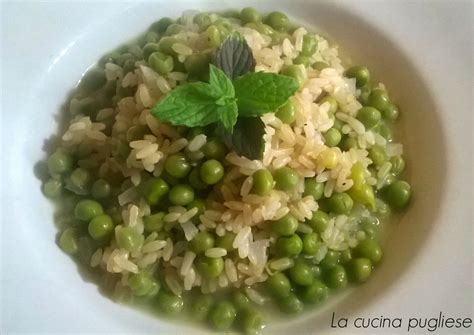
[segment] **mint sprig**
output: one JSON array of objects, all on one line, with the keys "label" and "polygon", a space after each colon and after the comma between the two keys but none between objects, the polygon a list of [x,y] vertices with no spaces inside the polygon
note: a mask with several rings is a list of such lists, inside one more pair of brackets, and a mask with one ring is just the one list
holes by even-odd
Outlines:
[{"label": "mint sprig", "polygon": [[235,99],[235,93],[232,83],[223,72],[214,66],[210,64],[210,79],[209,83],[199,82],[192,83],[176,87],[162,98],[152,110],[151,113],[161,121],[169,123],[173,125],[183,125],[189,127],[205,126],[217,122],[221,122],[227,130],[231,131],[237,119],[237,105]]},{"label": "mint sprig", "polygon": [[165,95],[152,110],[152,114],[162,122],[190,127],[206,126],[215,123],[228,146],[240,154],[252,159],[257,159],[261,157],[263,150],[264,123],[258,118],[265,113],[274,111],[283,105],[297,90],[299,86],[296,80],[290,77],[272,73],[256,72],[249,72],[255,65],[251,50],[243,38],[232,36],[225,40],[217,52],[215,59],[215,65],[210,64],[209,83],[197,82],[179,86]]}]

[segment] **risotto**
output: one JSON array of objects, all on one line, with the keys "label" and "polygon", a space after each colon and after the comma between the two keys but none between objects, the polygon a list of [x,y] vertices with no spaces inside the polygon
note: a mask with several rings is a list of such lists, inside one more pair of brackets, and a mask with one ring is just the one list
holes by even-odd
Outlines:
[{"label": "risotto", "polygon": [[103,57],[95,67],[86,72],[70,98],[66,128],[61,133],[59,142],[47,159],[49,176],[43,185],[44,194],[57,203],[56,220],[60,228],[58,243],[61,248],[96,274],[97,284],[116,301],[147,305],[165,315],[189,311],[189,316],[218,330],[236,329],[254,335],[266,326],[263,306],[274,304],[287,315],[299,313],[307,306],[320,304],[331,294],[353,283],[365,283],[381,261],[380,230],[393,211],[402,211],[410,201],[410,184],[401,179],[405,165],[402,145],[393,140],[392,129],[399,113],[383,84],[372,81],[367,67],[344,65],[338,55],[338,49],[322,36],[293,25],[285,14],[278,12],[262,15],[252,8],[245,8],[238,13],[222,14],[187,11],[177,20],[164,18],[153,24],[144,35]]}]

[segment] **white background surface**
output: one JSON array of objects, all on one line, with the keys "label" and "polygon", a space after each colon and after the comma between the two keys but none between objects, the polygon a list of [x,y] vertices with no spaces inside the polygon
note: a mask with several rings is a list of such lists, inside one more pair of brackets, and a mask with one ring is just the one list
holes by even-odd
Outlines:
[{"label": "white background surface", "polygon": [[[440,311],[451,317],[473,317],[473,174],[472,23],[472,1],[348,2],[319,5],[308,1],[290,5],[284,2],[266,1],[258,3],[261,8],[283,9],[296,19],[321,26],[353,55],[375,70],[384,81],[393,81],[394,92],[401,98],[410,97],[404,123],[409,129],[402,141],[409,144],[409,155],[416,201],[401,223],[387,251],[386,261],[373,280],[373,286],[383,287],[385,278],[390,277],[384,290],[376,290],[363,286],[358,291],[371,296],[367,304],[348,297],[348,309],[334,304],[320,312],[309,313],[294,321],[274,324],[264,334],[285,334],[290,328],[296,335],[324,330],[324,334],[366,334],[368,330],[330,329],[331,312],[347,317],[403,317],[406,326],[409,317],[436,318]],[[216,7],[204,2],[161,1],[154,4],[108,3],[2,3],[1,147],[1,316],[0,333],[142,333],[167,334],[176,331],[175,324],[159,321],[130,308],[114,304],[98,294],[94,285],[83,281],[72,262],[54,244],[55,231],[50,204],[41,196],[39,181],[33,176],[32,166],[43,157],[42,142],[56,130],[53,117],[83,71],[105,52],[143,31],[154,20],[162,16],[176,16],[185,8]],[[397,68],[399,54],[386,51],[392,48],[406,57],[416,71],[408,74],[406,68]],[[344,22],[331,22],[328,18],[313,22],[322,12],[333,13],[336,19],[340,12],[350,18]],[[424,88],[430,94],[430,103],[417,100]],[[472,328],[464,331],[442,330],[437,334],[473,333]],[[237,2],[224,1],[220,6],[239,7]],[[397,331],[374,329],[371,333],[377,334]],[[405,266],[396,260],[410,259]]]}]

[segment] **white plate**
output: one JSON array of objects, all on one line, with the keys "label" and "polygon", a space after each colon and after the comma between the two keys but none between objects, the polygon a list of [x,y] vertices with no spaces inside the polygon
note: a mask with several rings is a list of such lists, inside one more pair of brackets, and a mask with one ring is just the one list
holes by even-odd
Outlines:
[{"label": "white plate", "polygon": [[[42,144],[56,130],[54,116],[81,74],[103,54],[146,29],[150,23],[163,16],[177,16],[185,9],[217,9],[252,5],[265,10],[282,9],[298,22],[318,29],[334,39],[356,62],[367,64],[377,78],[385,83],[402,109],[401,127],[409,165],[408,175],[414,191],[413,205],[395,226],[386,247],[384,262],[368,284],[348,292],[323,308],[292,319],[273,321],[265,334],[311,333],[342,334],[381,333],[380,329],[331,328],[332,313],[352,320],[356,317],[402,317],[404,323],[401,330],[386,329],[382,332],[405,332],[409,317],[432,318],[441,312],[450,317],[472,317],[473,286],[472,273],[473,262],[472,243],[473,168],[472,113],[472,4],[468,2],[347,2],[335,3],[272,1],[258,2],[203,2],[182,0],[150,3],[2,3],[2,178],[1,198],[2,210],[1,333],[38,332],[47,333],[146,333],[163,334],[204,330],[156,319],[134,309],[113,303],[98,293],[95,285],[84,280],[78,272],[75,265],[54,243],[56,230],[52,222],[52,207],[40,192],[40,183],[33,173],[33,165],[43,157]],[[471,333],[473,328],[455,333]],[[445,329],[438,333],[448,334],[452,331]]]}]

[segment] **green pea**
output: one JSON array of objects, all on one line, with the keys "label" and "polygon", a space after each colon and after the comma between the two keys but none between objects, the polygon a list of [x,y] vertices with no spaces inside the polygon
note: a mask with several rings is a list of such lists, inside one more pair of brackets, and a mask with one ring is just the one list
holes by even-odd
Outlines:
[{"label": "green pea", "polygon": [[177,154],[170,155],[166,160],[164,167],[166,172],[171,176],[177,178],[182,178],[186,177],[191,170],[191,166],[184,155],[180,153],[175,153]]},{"label": "green pea", "polygon": [[141,192],[147,203],[151,205],[155,205],[159,203],[163,196],[168,193],[169,189],[169,185],[161,178],[151,178],[143,183],[141,186]]},{"label": "green pea", "polygon": [[361,241],[356,247],[354,251],[355,251],[356,255],[360,257],[367,258],[375,264],[379,262],[382,258],[383,253],[381,248],[378,242],[374,240],[370,239],[368,239]]},{"label": "green pea", "polygon": [[213,185],[217,183],[223,178],[224,174],[224,168],[220,162],[214,159],[213,159],[205,161],[201,166],[200,169],[200,176],[202,181],[209,185]]},{"label": "green pea", "polygon": [[154,295],[158,293],[160,289],[159,283],[154,280],[148,273],[144,272],[140,272],[130,276],[128,280],[128,284],[132,291],[135,296],[145,296],[151,293]]},{"label": "green pea", "polygon": [[306,233],[308,234],[304,234],[302,239],[303,243],[303,253],[306,255],[315,255],[319,249],[321,242],[319,237],[318,234],[314,233]]},{"label": "green pea", "polygon": [[351,179],[353,180],[354,186],[359,186],[365,184],[365,178],[366,170],[363,165],[359,162],[357,162],[352,166],[351,171]]},{"label": "green pea", "polygon": [[340,148],[344,151],[348,151],[351,149],[356,149],[358,146],[357,140],[354,138],[347,136],[345,137],[344,137],[340,143]]},{"label": "green pea", "polygon": [[305,302],[312,303],[319,303],[327,299],[327,298],[329,294],[329,289],[322,281],[315,279],[312,284],[301,289],[301,297]]},{"label": "green pea", "polygon": [[209,321],[213,327],[217,330],[225,330],[229,329],[232,325],[237,315],[237,312],[234,306],[230,302],[224,301],[216,304],[212,309],[209,315]]},{"label": "green pea", "polygon": [[139,250],[143,245],[144,239],[143,235],[138,232],[135,228],[128,226],[126,227],[122,227],[116,231],[116,240],[119,247],[131,252],[135,252]]},{"label": "green pea", "polygon": [[106,54],[99,59],[99,65],[103,67],[107,63],[116,63],[117,60],[120,55],[120,53],[116,51],[112,51],[112,52]]},{"label": "green pea", "polygon": [[79,260],[87,264],[90,260],[93,253],[95,249],[92,239],[87,236],[82,236],[78,238],[78,256]]},{"label": "green pea", "polygon": [[232,302],[236,308],[240,311],[242,311],[252,307],[252,303],[251,303],[249,298],[243,293],[239,291],[235,291],[232,295]]},{"label": "green pea", "polygon": [[57,179],[51,178],[50,179],[46,181],[43,185],[43,194],[49,198],[57,198],[61,195],[62,191],[62,184],[61,180]]},{"label": "green pea", "polygon": [[185,68],[190,78],[195,79],[206,80],[209,73],[209,65],[211,58],[209,54],[205,53],[200,53],[198,54],[193,54],[187,57],[184,63]]},{"label": "green pea", "polygon": [[76,254],[78,250],[77,235],[76,237],[77,233],[74,228],[68,228],[64,230],[60,236],[59,241],[59,245],[62,250],[68,254]]},{"label": "green pea", "polygon": [[134,126],[130,127],[127,131],[127,141],[130,142],[136,141],[138,140],[142,140],[145,135],[146,135],[148,131],[148,127],[140,125],[136,126]]},{"label": "green pea", "polygon": [[298,227],[298,221],[295,217],[290,214],[288,214],[273,223],[272,223],[271,227],[273,232],[280,236],[288,236],[293,235]]},{"label": "green pea", "polygon": [[204,200],[202,199],[196,198],[186,206],[188,210],[195,208],[197,208],[198,209],[197,216],[203,214],[206,209],[206,204]]},{"label": "green pea", "polygon": [[320,105],[327,102],[328,104],[329,102],[329,111],[327,111],[331,114],[335,114],[336,113],[338,108],[338,104],[335,98],[331,96],[328,95],[326,96],[320,100]]},{"label": "green pea", "polygon": [[300,55],[296,57],[293,61],[294,64],[301,64],[305,66],[306,67],[310,67],[312,62],[311,58],[300,54]]},{"label": "green pea", "polygon": [[270,293],[274,296],[279,298],[283,298],[287,296],[291,293],[291,286],[290,281],[286,275],[280,272],[277,272],[270,276],[265,283],[266,287]]},{"label": "green pea", "polygon": [[203,30],[201,29],[207,28],[212,23],[210,18],[209,14],[205,13],[199,13],[193,17],[193,22],[198,25],[201,31]]},{"label": "green pea", "polygon": [[75,216],[79,220],[88,222],[95,217],[100,215],[103,214],[103,209],[101,205],[101,204],[96,201],[92,200],[80,200],[76,205],[74,210]]},{"label": "green pea", "polygon": [[162,290],[159,291],[157,298],[157,303],[160,310],[166,314],[175,315],[181,312],[184,306],[184,303],[181,297],[168,293],[167,293]]},{"label": "green pea", "polygon": [[295,313],[300,313],[303,311],[304,305],[301,301],[295,294],[292,293],[285,297],[279,300],[279,306],[282,311],[286,313],[297,314]]},{"label": "green pea", "polygon": [[301,54],[305,56],[311,56],[316,52],[318,44],[316,39],[313,35],[307,34],[303,36],[303,40]]},{"label": "green pea", "polygon": [[398,180],[381,190],[384,198],[392,209],[400,210],[407,206],[411,196],[411,187],[406,181]]},{"label": "green pea", "polygon": [[325,62],[317,61],[319,62],[316,62],[311,66],[315,69],[319,71],[322,71],[324,69],[330,67],[328,66],[330,65]]},{"label": "green pea", "polygon": [[299,181],[299,177],[297,173],[292,169],[288,167],[283,167],[278,169],[274,172],[274,176],[275,184],[276,188],[285,191],[290,191],[294,189],[298,183]]},{"label": "green pea", "polygon": [[175,23],[171,23],[167,28],[165,34],[168,36],[170,36],[178,34],[186,29],[183,25]]},{"label": "green pea", "polygon": [[334,289],[342,288],[346,287],[348,282],[347,275],[345,270],[342,266],[338,265],[334,265],[336,266],[328,267],[326,270],[324,274],[324,280],[327,286]]},{"label": "green pea", "polygon": [[54,153],[48,158],[47,163],[50,175],[53,176],[59,174],[63,174],[71,170],[73,166],[73,162],[72,157],[60,150],[59,150]]},{"label": "green pea", "polygon": [[332,250],[328,250],[324,258],[320,263],[321,266],[324,267],[331,267],[336,265],[339,264],[341,253],[337,251]]},{"label": "green pea", "polygon": [[264,329],[266,325],[265,319],[262,314],[258,312],[252,308],[248,308],[243,312],[242,327],[246,335],[257,335],[260,331]]},{"label": "green pea", "polygon": [[325,144],[330,147],[336,147],[340,142],[342,138],[342,136],[341,132],[334,128],[330,128],[324,135],[325,140]]},{"label": "green pea", "polygon": [[356,80],[356,85],[358,88],[366,86],[369,83],[370,79],[370,75],[369,71],[366,67],[362,66],[353,66],[346,71],[346,76],[350,78],[355,78]]},{"label": "green pea", "polygon": [[165,17],[163,18],[162,18],[158,21],[154,23],[150,26],[149,30],[154,31],[158,33],[164,33],[168,27],[170,25],[174,22],[171,18]]},{"label": "green pea", "polygon": [[142,44],[143,46],[143,43],[154,43],[158,42],[159,38],[159,34],[157,32],[153,31],[148,31],[143,38],[141,45]]},{"label": "green pea", "polygon": [[354,204],[354,203],[351,197],[346,193],[333,193],[327,200],[327,205],[330,211],[336,214],[349,214],[351,211]]},{"label": "green pea", "polygon": [[197,269],[202,276],[206,278],[217,278],[222,272],[224,268],[224,260],[220,257],[212,258],[204,256],[197,257],[196,264]]},{"label": "green pea", "polygon": [[[224,28],[230,33],[230,32],[232,29],[232,24],[230,20],[224,17],[220,17],[214,22],[215,24]],[[236,15],[237,16],[238,16],[237,12]]]},{"label": "green pea", "polygon": [[371,185],[366,184],[362,184],[360,185],[354,185],[348,192],[348,193],[353,200],[354,201],[364,205],[365,206],[370,209],[373,210],[375,209],[375,197],[373,189]]},{"label": "green pea", "polygon": [[384,137],[387,141],[391,141],[393,138],[391,127],[384,122],[380,122],[377,128],[379,134]]},{"label": "green pea", "polygon": [[380,89],[373,89],[368,98],[367,104],[377,109],[382,113],[384,113],[390,106],[390,102],[389,98],[387,94],[384,90]]},{"label": "green pea", "polygon": [[203,34],[205,37],[210,47],[217,47],[220,45],[221,41],[221,35],[220,31],[218,27],[214,25],[210,25]]},{"label": "green pea", "polygon": [[70,174],[66,180],[66,184],[65,188],[66,188],[76,194],[80,195],[84,195],[88,194],[90,189],[90,185],[92,181],[92,177],[90,172],[83,168],[77,168]]},{"label": "green pea", "polygon": [[111,187],[109,183],[106,180],[102,179],[97,179],[92,186],[91,193],[94,198],[99,199],[104,199],[110,196],[111,192]]},{"label": "green pea", "polygon": [[99,68],[95,68],[90,70],[85,74],[81,80],[80,85],[81,88],[89,92],[93,92],[101,88],[101,87],[105,85],[106,81],[107,81],[105,75],[104,70],[103,70]]},{"label": "green pea", "polygon": [[324,184],[322,183],[318,183],[315,178],[306,178],[305,181],[304,191],[303,196],[312,196],[316,201],[322,198],[324,190]]},{"label": "green pea", "polygon": [[288,124],[292,124],[296,119],[296,107],[292,100],[290,100],[276,112],[276,116],[284,123]]},{"label": "green pea", "polygon": [[149,60],[149,58],[153,53],[158,52],[161,50],[163,49],[161,48],[159,43],[148,43],[144,45],[143,50],[143,55],[145,60]]},{"label": "green pea", "polygon": [[160,176],[169,186],[173,186],[178,184],[180,181],[178,178],[171,176],[165,169]]},{"label": "green pea", "polygon": [[226,153],[227,152],[226,147],[220,140],[216,138],[212,138],[203,146],[202,151],[206,157],[206,158],[211,159],[221,160],[225,157]]},{"label": "green pea", "polygon": [[289,274],[292,281],[298,285],[303,286],[307,286],[312,284],[313,280],[313,276],[312,271],[309,265],[308,265],[303,261],[297,261],[293,267],[289,269]]},{"label": "green pea", "polygon": [[260,34],[264,35],[273,36],[273,35],[275,32],[272,28],[272,27],[266,24],[259,22],[255,23],[248,23],[244,26],[255,30],[257,30]]},{"label": "green pea", "polygon": [[191,307],[192,313],[192,317],[197,320],[201,321],[206,319],[208,316],[212,306],[214,302],[213,301],[212,297],[210,295],[204,294],[205,295],[200,295],[194,299]]},{"label": "green pea", "polygon": [[377,167],[379,167],[387,161],[387,156],[384,147],[377,145],[373,145],[369,150],[369,157]]},{"label": "green pea", "polygon": [[391,170],[392,173],[396,176],[400,175],[404,170],[405,166],[405,162],[403,158],[400,156],[395,156],[391,158],[390,161],[392,165]]},{"label": "green pea", "polygon": [[172,187],[169,193],[169,200],[175,205],[181,206],[185,206],[192,202],[194,199],[194,191],[190,186],[183,184],[179,184]]},{"label": "green pea", "polygon": [[375,230],[377,230],[380,223],[379,219],[378,218],[373,216],[368,216],[370,217],[363,217],[360,222],[360,225],[364,231],[367,231],[368,228]]},{"label": "green pea", "polygon": [[391,103],[383,110],[382,116],[383,118],[384,119],[388,121],[395,121],[399,116],[399,111],[398,107]]},{"label": "green pea", "polygon": [[274,184],[273,176],[272,175],[270,171],[265,169],[260,169],[253,174],[253,180],[252,193],[254,193],[262,196],[267,195],[270,193],[273,188]]},{"label": "green pea", "polygon": [[200,231],[189,243],[189,247],[190,245],[191,250],[197,254],[203,253],[207,250],[213,247],[214,247],[215,241],[214,236],[210,233],[206,231]]},{"label": "green pea", "polygon": [[368,98],[372,90],[369,84],[365,86],[360,88],[360,94],[358,99],[361,104],[366,105],[368,104]]},{"label": "green pea", "polygon": [[277,253],[281,256],[285,256],[292,257],[299,255],[302,251],[303,247],[303,243],[301,239],[298,235],[295,234],[287,237],[279,237],[276,242],[276,249]]},{"label": "green pea", "polygon": [[318,210],[312,213],[312,215],[311,219],[307,220],[306,222],[315,232],[320,233],[324,232],[328,226],[329,222],[329,215],[323,211],[318,209]]},{"label": "green pea", "polygon": [[376,209],[375,214],[379,217],[383,219],[389,217],[389,216],[391,212],[389,205],[382,200],[377,198],[376,201]]},{"label": "green pea", "polygon": [[306,71],[303,65],[285,65],[281,70],[281,74],[284,75],[294,78],[297,82],[300,88],[301,87],[302,87],[305,82],[306,78]]},{"label": "green pea", "polygon": [[200,176],[200,169],[197,167],[195,167],[191,172],[188,177],[189,184],[195,189],[198,190],[205,190],[209,185],[203,182]]},{"label": "green pea", "polygon": [[154,52],[149,56],[148,61],[150,67],[158,73],[163,75],[167,74],[172,71],[174,66],[173,57],[170,56],[166,54],[159,52]]},{"label": "green pea", "polygon": [[288,18],[284,13],[276,11],[269,13],[265,20],[265,23],[272,27],[274,29],[280,31],[286,31],[289,27],[290,23]]},{"label": "green pea", "polygon": [[322,274],[322,271],[320,266],[316,265],[312,265],[311,268],[313,275],[316,278],[321,278]]},{"label": "green pea", "polygon": [[114,224],[111,217],[109,215],[103,214],[95,217],[89,222],[88,229],[89,235],[95,240],[99,241],[104,239],[108,237],[112,234],[114,228]]},{"label": "green pea", "polygon": [[258,11],[251,7],[245,7],[247,8],[243,8],[240,13],[240,19],[241,19],[243,23],[255,23],[261,21],[261,16],[258,12]]},{"label": "green pea", "polygon": [[163,219],[166,213],[162,212],[157,212],[159,213],[152,214],[143,218],[144,228],[144,230],[148,233],[161,231],[163,229],[164,223]]},{"label": "green pea", "polygon": [[[123,68],[124,74],[126,74],[135,70],[135,66],[136,60],[132,59],[129,59],[124,62]],[[131,89],[130,87],[129,89]]]},{"label": "green pea", "polygon": [[221,236],[218,236],[216,240],[216,245],[217,247],[226,249],[229,252],[233,250],[233,242],[235,238],[236,235],[234,233],[230,232],[226,232],[225,235]]},{"label": "green pea", "polygon": [[165,36],[167,37],[162,37],[158,44],[159,47],[158,50],[166,54],[173,55],[175,55],[175,51],[172,49],[172,45],[178,42],[177,38]]},{"label": "green pea", "polygon": [[381,119],[381,113],[376,109],[374,107],[366,106],[367,107],[363,107],[358,111],[357,115],[357,119],[364,124],[365,128],[367,129],[371,129],[378,125]]},{"label": "green pea", "polygon": [[350,270],[351,278],[357,282],[365,282],[370,277],[372,269],[372,263],[370,259],[366,258],[355,258],[350,264]]},{"label": "green pea", "polygon": [[348,248],[340,252],[340,262],[341,264],[345,264],[349,263],[352,259],[352,253],[351,249]]}]

